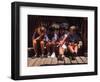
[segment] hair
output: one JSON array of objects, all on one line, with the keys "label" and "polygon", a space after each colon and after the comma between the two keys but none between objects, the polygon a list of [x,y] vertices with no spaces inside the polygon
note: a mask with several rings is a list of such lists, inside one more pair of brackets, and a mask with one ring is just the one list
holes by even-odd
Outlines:
[{"label": "hair", "polygon": [[69,31],[72,30],[73,31],[77,31],[77,26],[73,25],[69,27]]},{"label": "hair", "polygon": [[37,31],[39,34],[43,33],[47,32],[46,31],[45,27],[41,26],[40,25],[37,29]]},{"label": "hair", "polygon": [[43,27],[40,27],[40,32],[45,32],[46,31],[45,27],[41,26]]}]

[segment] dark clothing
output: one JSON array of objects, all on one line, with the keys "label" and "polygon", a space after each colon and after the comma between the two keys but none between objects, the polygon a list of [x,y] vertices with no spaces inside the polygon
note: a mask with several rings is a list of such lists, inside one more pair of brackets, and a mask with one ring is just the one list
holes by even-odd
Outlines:
[{"label": "dark clothing", "polygon": [[68,42],[71,42],[78,43],[78,42],[80,39],[79,35],[75,33],[76,34],[69,34],[68,37]]},{"label": "dark clothing", "polygon": [[54,38],[54,33],[49,33],[51,34],[47,34],[49,40],[52,41],[53,36]]},{"label": "dark clothing", "polygon": [[47,33],[48,40],[53,41],[57,41],[58,39],[59,38],[57,33],[49,33],[48,35]]}]

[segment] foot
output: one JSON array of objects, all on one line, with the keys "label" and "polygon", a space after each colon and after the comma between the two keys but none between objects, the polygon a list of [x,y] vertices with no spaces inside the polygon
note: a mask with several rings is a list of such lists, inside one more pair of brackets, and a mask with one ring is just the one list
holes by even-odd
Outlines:
[{"label": "foot", "polygon": [[57,59],[58,61],[61,60],[61,56],[58,56]]},{"label": "foot", "polygon": [[72,60],[75,60],[75,57],[72,57]]},{"label": "foot", "polygon": [[72,56],[72,60],[75,60],[75,58],[77,55],[78,54],[74,52]]},{"label": "foot", "polygon": [[72,56],[69,56],[69,59],[72,60]]},{"label": "foot", "polygon": [[77,53],[75,52],[72,54],[75,56],[77,56]]},{"label": "foot", "polygon": [[58,60],[64,61],[65,59],[64,55],[59,55],[58,58]]},{"label": "foot", "polygon": [[37,57],[37,53],[32,57],[33,58]]},{"label": "foot", "polygon": [[33,56],[36,57],[37,57],[37,53]]},{"label": "foot", "polygon": [[50,52],[48,52],[47,57],[50,57]]},{"label": "foot", "polygon": [[53,52],[51,56],[53,59],[55,56],[55,52]]},{"label": "foot", "polygon": [[41,57],[44,57],[44,54],[42,54]]},{"label": "foot", "polygon": [[66,60],[65,59],[65,56],[63,54],[61,57],[62,61]]}]

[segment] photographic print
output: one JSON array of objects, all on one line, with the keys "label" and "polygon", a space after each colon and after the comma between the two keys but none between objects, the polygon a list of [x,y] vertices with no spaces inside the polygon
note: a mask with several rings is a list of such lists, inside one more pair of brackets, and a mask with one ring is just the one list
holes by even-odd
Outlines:
[{"label": "photographic print", "polygon": [[11,34],[12,40],[11,38],[12,43],[11,54],[11,78],[15,80],[35,79],[46,78],[53,78],[78,76],[97,75],[98,71],[97,70],[97,43],[98,45],[97,38],[97,30],[98,32],[97,25],[97,7],[91,6],[85,6],[71,5],[51,4],[38,3],[24,2],[12,2],[11,6],[12,10],[11,17],[12,22],[11,29]]},{"label": "photographic print", "polygon": [[65,65],[82,64],[87,64],[88,62],[88,57],[87,50],[88,44],[87,37],[88,19],[87,17],[69,17],[51,16],[42,16],[28,15],[28,61],[27,59],[28,66],[43,66],[60,65]]}]

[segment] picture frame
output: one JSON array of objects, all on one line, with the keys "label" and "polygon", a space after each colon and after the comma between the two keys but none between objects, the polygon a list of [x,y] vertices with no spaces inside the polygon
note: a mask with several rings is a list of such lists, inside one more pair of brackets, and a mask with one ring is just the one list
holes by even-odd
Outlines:
[{"label": "picture frame", "polygon": [[[98,71],[97,70],[97,58],[98,60],[97,52],[98,48],[97,45],[98,45],[97,38],[97,7],[93,6],[67,5],[42,3],[21,2],[20,2],[12,2],[11,7],[11,46],[11,78],[15,80],[35,79],[48,78],[52,78],[67,77],[80,76],[97,75]],[[82,26],[85,27],[87,28],[85,29],[89,29],[85,32],[81,32],[84,34],[88,34],[83,36],[87,37],[87,43],[88,45],[86,49],[87,49],[88,58],[87,60],[88,62],[84,64],[78,63],[79,64],[65,65],[44,66],[36,67],[28,67],[27,64],[28,63],[27,54],[31,53],[27,51],[27,48],[29,41],[28,42],[29,38],[28,37],[30,36],[28,33],[32,30],[31,28],[31,30],[27,32],[27,31],[30,27],[33,21],[39,20],[40,16],[41,16],[43,20],[46,16],[47,17],[46,21],[54,20],[58,23],[63,21],[66,22],[64,19],[69,19],[67,20],[73,22],[69,24],[75,24],[80,25],[86,17],[87,22],[86,26]],[[35,17],[39,17],[36,20]],[[80,20],[82,20],[81,23],[80,22],[79,24]],[[83,49],[84,53],[86,52]],[[31,19],[32,17],[33,17],[32,21]],[[27,37],[27,33],[29,35]],[[82,24],[85,25],[85,23]],[[28,49],[32,49],[30,48],[28,48]],[[82,17],[84,18],[79,18]],[[79,21],[77,22],[74,21]],[[92,34],[90,33],[93,32]],[[29,21],[31,20],[31,22]],[[32,39],[32,36],[31,37]],[[27,67],[24,67],[25,66]],[[58,68],[60,69],[57,69]]]}]

